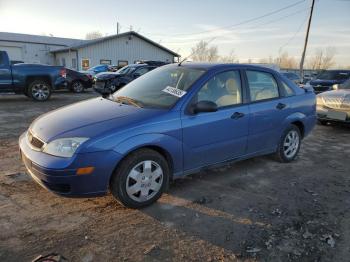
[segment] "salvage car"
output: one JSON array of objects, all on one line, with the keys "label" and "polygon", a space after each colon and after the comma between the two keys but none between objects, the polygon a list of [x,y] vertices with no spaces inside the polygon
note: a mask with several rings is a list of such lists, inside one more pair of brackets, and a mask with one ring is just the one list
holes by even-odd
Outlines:
[{"label": "salvage car", "polygon": [[99,97],[67,106],[43,115],[36,119],[19,139],[20,154],[28,172],[35,181],[45,188],[59,195],[87,197],[104,195],[109,191],[127,207],[138,208],[149,205],[157,200],[168,186],[170,180],[182,177],[210,167],[224,165],[228,163],[261,155],[273,154],[282,162],[292,162],[298,154],[303,138],[309,134],[316,122],[315,92],[300,88],[274,70],[253,65],[229,64],[180,63],[160,67],[136,79],[108,97]]},{"label": "salvage car", "polygon": [[66,68],[59,66],[53,66],[38,64],[27,64],[25,63],[11,64],[7,52],[3,51],[0,51],[0,93],[13,92],[17,94],[23,94],[31,98],[36,101],[45,101],[49,99],[53,91],[67,87],[66,78]]},{"label": "salvage car", "polygon": [[93,78],[89,75],[84,74],[75,70],[70,69],[66,69],[66,76],[67,88],[71,91],[75,93],[80,93],[84,91],[84,90],[92,87]]},{"label": "salvage car", "polygon": [[337,84],[333,86],[333,91],[324,92],[324,93],[317,95],[317,116],[320,124],[326,125],[330,123],[350,123],[350,79],[342,84]]},{"label": "salvage car", "polygon": [[336,84],[340,84],[344,82],[348,79],[350,78],[350,70],[326,70],[317,75],[316,80],[312,80],[308,83],[314,88],[315,93],[320,93],[332,90],[332,86]]},{"label": "salvage car", "polygon": [[112,93],[116,91],[130,82],[148,72],[160,66],[165,65],[165,62],[151,61],[145,61],[136,64],[132,64],[124,67],[115,72],[109,72],[101,73],[97,74],[94,78],[94,85],[93,87],[96,92],[103,94],[107,94]]}]

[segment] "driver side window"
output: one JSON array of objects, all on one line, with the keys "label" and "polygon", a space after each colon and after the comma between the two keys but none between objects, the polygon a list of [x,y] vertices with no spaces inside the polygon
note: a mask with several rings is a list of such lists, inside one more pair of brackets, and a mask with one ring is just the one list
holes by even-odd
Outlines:
[{"label": "driver side window", "polygon": [[238,71],[225,71],[227,72],[220,73],[216,75],[212,78],[205,84],[202,87],[197,94],[197,102],[204,101],[210,101],[215,103],[219,108],[238,104],[242,104],[242,95],[241,80],[240,75]]}]

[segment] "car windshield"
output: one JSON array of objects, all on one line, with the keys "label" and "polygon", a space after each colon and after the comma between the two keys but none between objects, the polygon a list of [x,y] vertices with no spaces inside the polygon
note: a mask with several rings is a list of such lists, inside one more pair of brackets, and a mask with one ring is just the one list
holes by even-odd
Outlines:
[{"label": "car windshield", "polygon": [[132,72],[137,68],[135,67],[130,66],[126,66],[116,71],[116,73],[123,74],[127,74]]},{"label": "car windshield", "polygon": [[105,69],[106,68],[108,67],[104,65],[98,65],[93,67],[92,67],[88,69],[88,71],[101,70]]},{"label": "car windshield", "polygon": [[205,71],[203,70],[189,68],[171,65],[172,66],[164,66],[154,70],[138,78],[113,94],[111,98],[115,101],[120,102],[124,101],[130,104],[137,104],[141,107],[168,109],[172,107],[186,92],[192,85]]},{"label": "car windshield", "polygon": [[341,80],[348,79],[350,77],[350,73],[349,72],[333,71],[325,71],[321,73],[317,76],[317,79],[324,80]]}]

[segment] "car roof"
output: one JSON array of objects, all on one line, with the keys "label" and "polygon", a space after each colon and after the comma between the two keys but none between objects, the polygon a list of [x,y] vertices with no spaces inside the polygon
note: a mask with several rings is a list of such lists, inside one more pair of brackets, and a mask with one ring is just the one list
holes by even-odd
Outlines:
[{"label": "car roof", "polygon": [[[270,68],[264,66],[248,64],[226,63],[210,63],[190,62],[184,62],[180,64],[182,65],[180,66],[197,69],[206,70],[206,71],[216,69],[235,68],[237,69],[242,68],[254,70],[262,70],[272,72],[278,72]],[[176,64],[171,64],[174,65],[178,65],[178,63],[174,63]]]}]

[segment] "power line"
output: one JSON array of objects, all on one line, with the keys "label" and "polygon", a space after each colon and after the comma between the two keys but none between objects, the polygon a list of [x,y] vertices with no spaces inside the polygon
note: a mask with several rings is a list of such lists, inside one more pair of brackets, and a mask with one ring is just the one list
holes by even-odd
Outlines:
[{"label": "power line", "polygon": [[[309,8],[302,8],[304,9],[300,9],[295,12],[289,14],[272,20],[270,20],[264,23],[259,24],[252,26],[246,27],[245,29],[259,28],[260,27],[273,23],[283,20],[295,15],[305,12],[309,10]],[[171,41],[164,41],[164,43],[169,44],[180,44],[186,42],[192,42],[200,40],[210,39],[213,37],[205,37],[203,38],[191,39],[187,40]],[[221,34],[216,37],[218,37],[232,33],[234,33],[234,30],[231,30],[231,31]]]},{"label": "power line", "polygon": [[[171,36],[178,36],[195,35],[212,32],[216,32],[215,31],[224,29],[231,28],[245,24],[264,18],[280,12],[287,9],[291,8],[304,2],[306,1],[304,0],[300,0],[302,1],[299,1],[281,8],[264,14],[250,19],[245,20],[235,24],[221,27],[209,30],[206,30],[195,33],[186,33],[174,34]],[[156,35],[160,36],[163,34],[153,34]]]},{"label": "power line", "polygon": [[300,31],[303,26],[307,20],[308,16],[307,15],[300,25],[297,30],[291,38],[289,39],[288,40],[286,43],[281,46],[280,45],[279,52],[281,52],[283,48],[287,46],[293,41],[296,36]]}]

